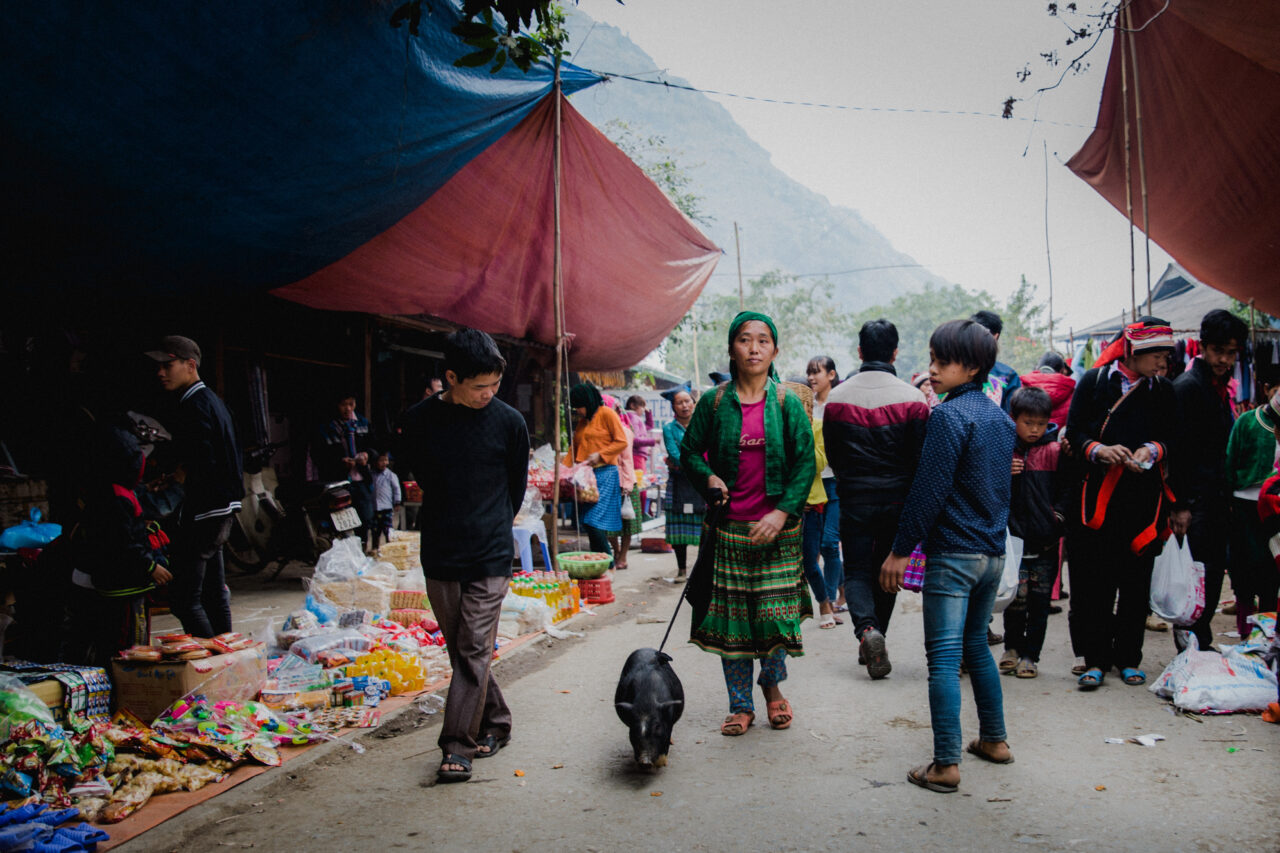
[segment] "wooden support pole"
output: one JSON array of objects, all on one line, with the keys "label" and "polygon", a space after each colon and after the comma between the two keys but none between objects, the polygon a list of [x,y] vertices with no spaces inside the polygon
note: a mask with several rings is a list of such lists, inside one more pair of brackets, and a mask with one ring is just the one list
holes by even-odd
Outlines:
[{"label": "wooden support pole", "polygon": [[555,75],[552,96],[554,100],[553,199],[553,213],[554,233],[552,285],[556,359],[555,376],[555,414],[552,427],[555,459],[552,493],[553,541],[547,544],[553,565],[546,568],[558,570],[559,488],[561,456],[563,452],[561,426],[564,408],[562,393],[564,381],[564,328],[561,238],[561,158],[562,154],[561,133],[561,91],[560,60],[557,56],[555,63]]}]

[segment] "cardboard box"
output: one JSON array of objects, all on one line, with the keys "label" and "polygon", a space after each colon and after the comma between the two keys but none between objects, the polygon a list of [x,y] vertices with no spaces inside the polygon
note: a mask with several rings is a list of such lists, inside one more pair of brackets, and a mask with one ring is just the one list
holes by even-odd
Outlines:
[{"label": "cardboard box", "polygon": [[116,660],[112,662],[112,676],[116,691],[116,704],[149,723],[176,701],[191,692],[201,692],[212,701],[239,700],[255,697],[267,678],[267,664],[264,647],[260,644],[251,648],[198,660],[151,663]]},{"label": "cardboard box", "polygon": [[52,711],[55,722],[63,724],[66,718],[64,703],[65,687],[61,682],[53,678],[49,678],[33,684],[28,684],[27,687]]}]

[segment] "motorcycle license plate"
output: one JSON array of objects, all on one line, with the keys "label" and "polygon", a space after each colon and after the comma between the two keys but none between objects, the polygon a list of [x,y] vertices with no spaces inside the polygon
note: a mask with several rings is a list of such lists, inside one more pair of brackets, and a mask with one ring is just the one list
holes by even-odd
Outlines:
[{"label": "motorcycle license plate", "polygon": [[331,513],[331,519],[335,529],[342,532],[354,529],[360,526],[361,522],[360,518],[354,507],[348,507],[341,510]]}]

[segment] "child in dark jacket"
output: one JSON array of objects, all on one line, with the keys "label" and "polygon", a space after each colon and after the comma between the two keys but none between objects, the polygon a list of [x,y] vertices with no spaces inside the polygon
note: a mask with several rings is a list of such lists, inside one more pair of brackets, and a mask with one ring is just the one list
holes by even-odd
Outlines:
[{"label": "child in dark jacket", "polygon": [[150,628],[146,600],[148,593],[171,580],[165,550],[168,540],[157,524],[145,521],[134,490],[140,480],[145,460],[135,436],[125,428],[113,427],[104,431],[95,460],[96,472],[85,490],[83,516],[70,535],[70,554],[74,563],[68,660],[105,668],[114,654],[129,645],[150,643]]},{"label": "child in dark jacket", "polygon": [[1044,641],[1064,519],[1062,478],[1058,473],[1060,450],[1057,425],[1051,422],[1052,400],[1044,389],[1024,385],[1012,393],[1010,400],[1010,413],[1014,420],[1017,438],[1012,465],[1012,484],[1009,524],[1010,534],[1023,540],[1024,549],[1019,571],[1018,596],[1004,612],[1005,653],[998,665],[1002,673],[1012,673],[1020,678],[1035,678]]}]

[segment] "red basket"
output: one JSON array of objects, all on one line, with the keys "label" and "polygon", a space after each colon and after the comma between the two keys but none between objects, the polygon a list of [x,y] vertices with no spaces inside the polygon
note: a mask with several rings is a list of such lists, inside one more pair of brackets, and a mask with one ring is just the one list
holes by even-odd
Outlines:
[{"label": "red basket", "polygon": [[596,579],[585,579],[577,581],[583,600],[593,604],[600,604],[611,603],[615,601],[610,578],[605,577]]}]

